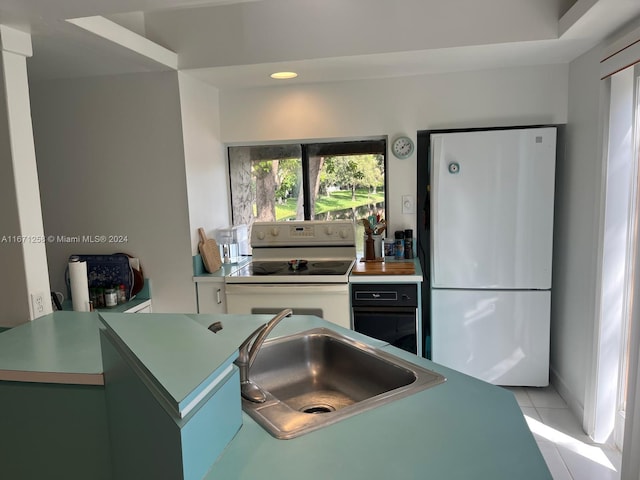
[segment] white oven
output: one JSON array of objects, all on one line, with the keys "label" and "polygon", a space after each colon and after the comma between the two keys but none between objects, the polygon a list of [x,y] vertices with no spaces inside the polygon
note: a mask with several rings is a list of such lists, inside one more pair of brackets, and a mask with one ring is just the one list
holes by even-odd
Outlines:
[{"label": "white oven", "polygon": [[350,328],[349,274],[355,260],[355,229],[352,222],[295,221],[291,222],[257,222],[252,225],[251,239],[253,258],[249,264],[225,277],[227,309],[229,313],[243,314],[260,313],[274,314],[285,308],[292,308],[295,314],[316,315],[346,328]]},{"label": "white oven", "polygon": [[304,314],[315,315],[337,324],[346,328],[350,328],[350,315],[349,292],[348,284],[338,284],[334,285],[322,284],[258,284],[250,285],[231,284],[226,286],[227,308],[229,313],[263,313],[274,314],[285,308],[291,308],[295,314]]}]

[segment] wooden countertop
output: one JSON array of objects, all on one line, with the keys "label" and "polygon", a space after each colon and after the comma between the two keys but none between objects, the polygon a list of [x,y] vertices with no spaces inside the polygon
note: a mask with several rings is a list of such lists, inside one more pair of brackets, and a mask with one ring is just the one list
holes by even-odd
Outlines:
[{"label": "wooden countertop", "polygon": [[381,261],[369,262],[358,261],[355,264],[351,272],[352,275],[414,275],[416,272],[414,262],[412,261],[400,262],[402,261],[387,262]]}]

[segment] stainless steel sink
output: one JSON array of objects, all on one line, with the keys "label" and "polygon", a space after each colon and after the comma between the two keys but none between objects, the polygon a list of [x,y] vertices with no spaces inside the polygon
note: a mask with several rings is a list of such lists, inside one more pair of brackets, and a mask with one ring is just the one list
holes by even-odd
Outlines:
[{"label": "stainless steel sink", "polygon": [[289,336],[266,341],[262,346],[250,370],[250,378],[265,391],[267,397],[265,403],[257,403],[242,399],[243,410],[274,436],[281,439],[290,439],[328,425],[361,412],[390,402],[444,382],[445,378],[437,373],[420,367],[381,350],[353,340],[328,329],[317,328]]}]

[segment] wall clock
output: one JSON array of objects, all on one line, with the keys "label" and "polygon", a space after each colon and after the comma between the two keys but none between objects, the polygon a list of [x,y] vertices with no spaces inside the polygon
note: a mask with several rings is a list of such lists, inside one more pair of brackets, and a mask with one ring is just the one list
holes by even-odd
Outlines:
[{"label": "wall clock", "polygon": [[392,153],[399,159],[405,159],[412,155],[414,151],[414,144],[410,137],[402,136],[395,139],[392,144]]}]

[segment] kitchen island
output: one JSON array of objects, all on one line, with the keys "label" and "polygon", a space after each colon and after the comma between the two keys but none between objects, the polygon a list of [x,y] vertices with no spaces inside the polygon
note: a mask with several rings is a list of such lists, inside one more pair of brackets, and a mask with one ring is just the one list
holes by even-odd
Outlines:
[{"label": "kitchen island", "polygon": [[98,313],[58,311],[0,333],[0,406],[2,413],[0,424],[0,478],[16,480],[42,478],[111,480],[112,476],[104,384],[98,329]]},{"label": "kitchen island", "polygon": [[[287,479],[310,478],[403,478],[467,479],[472,478],[511,479],[542,479],[551,478],[543,458],[515,400],[510,392],[463,375],[392,347],[311,316],[293,316],[280,323],[270,337],[275,337],[323,326],[378,347],[442,374],[448,379],[445,383],[354,416],[332,425],[291,440],[277,440],[267,433],[246,414],[242,413],[242,426],[217,459],[211,459],[212,466],[204,478],[208,479],[279,478]],[[153,318],[170,318],[178,324],[190,321],[188,331],[198,331],[233,349],[254,329],[270,317],[262,315],[209,315],[147,314],[143,315],[127,315],[127,322],[150,325]],[[88,321],[84,314],[78,320],[95,322],[95,330],[86,335],[87,348],[94,354],[99,349],[97,313]],[[55,313],[37,320],[54,331],[74,313]],[[52,439],[63,434],[61,422],[42,425],[40,435]],[[30,448],[22,457],[37,463],[45,452]],[[215,335],[205,328],[215,321],[221,321],[224,328]],[[9,337],[16,341],[31,328],[16,327]],[[29,416],[28,408],[21,412],[19,404],[12,404],[13,416]],[[176,372],[180,370],[180,356],[174,356],[169,364]],[[76,462],[77,451],[71,450],[61,462]],[[5,439],[3,453],[14,454],[11,439]],[[38,356],[26,347],[22,354],[14,351],[14,356]],[[7,357],[0,357],[0,370],[6,370]],[[74,472],[64,478],[90,478]],[[63,340],[57,342],[59,350],[67,350]],[[85,373],[80,365],[76,365],[77,373]],[[210,352],[202,352],[204,358],[210,358]],[[64,369],[75,369],[70,363]],[[7,436],[7,430],[3,428],[2,436]],[[96,434],[107,435],[102,429]],[[21,367],[28,368],[25,360]],[[15,476],[6,478],[30,478]]]}]

